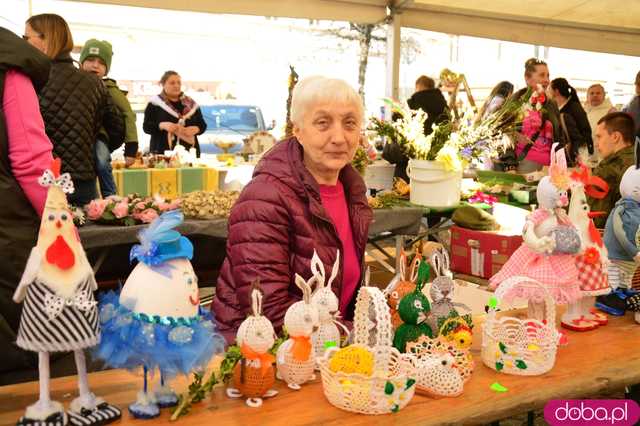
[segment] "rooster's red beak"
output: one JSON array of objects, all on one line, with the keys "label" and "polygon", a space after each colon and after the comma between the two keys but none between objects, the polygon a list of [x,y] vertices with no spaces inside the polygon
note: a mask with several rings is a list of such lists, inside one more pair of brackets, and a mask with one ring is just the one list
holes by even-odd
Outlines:
[{"label": "rooster's red beak", "polygon": [[606,212],[598,211],[600,212],[590,212],[588,213],[588,217],[593,219],[594,218],[606,215]]}]

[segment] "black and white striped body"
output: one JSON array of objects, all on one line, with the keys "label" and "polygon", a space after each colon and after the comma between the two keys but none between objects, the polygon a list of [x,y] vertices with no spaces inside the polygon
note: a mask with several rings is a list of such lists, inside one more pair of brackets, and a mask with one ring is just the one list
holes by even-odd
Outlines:
[{"label": "black and white striped body", "polygon": [[[74,305],[64,305],[59,315],[52,319],[46,314],[45,303],[46,296],[56,294],[46,285],[36,280],[28,286],[25,299],[16,343],[21,349],[39,352],[46,352],[69,351],[92,347],[99,343],[99,331],[98,310],[95,304],[89,309],[83,310]],[[89,277],[85,282],[78,286],[77,292],[84,291],[90,301],[95,302]]]}]

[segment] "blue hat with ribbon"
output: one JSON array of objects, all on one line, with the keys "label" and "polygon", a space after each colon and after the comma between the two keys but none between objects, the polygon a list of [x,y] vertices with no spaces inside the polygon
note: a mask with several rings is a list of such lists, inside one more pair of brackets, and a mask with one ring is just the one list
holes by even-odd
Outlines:
[{"label": "blue hat with ribbon", "polygon": [[177,231],[173,229],[183,223],[184,217],[180,210],[173,210],[162,214],[157,218],[146,228],[139,232],[138,238],[141,243],[133,246],[130,252],[130,261],[137,260],[144,263],[149,266],[156,266],[173,259],[184,258],[191,260],[193,256],[193,246],[189,239],[183,236]]}]

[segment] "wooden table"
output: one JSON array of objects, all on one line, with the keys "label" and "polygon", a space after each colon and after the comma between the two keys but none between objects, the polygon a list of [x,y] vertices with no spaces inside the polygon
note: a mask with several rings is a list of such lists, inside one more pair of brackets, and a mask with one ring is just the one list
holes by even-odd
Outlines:
[{"label": "wooden table", "polygon": [[[556,365],[552,371],[543,376],[533,377],[512,376],[497,373],[484,366],[479,358],[479,328],[474,342],[476,366],[473,376],[460,397],[436,400],[416,395],[409,405],[399,413],[380,416],[357,415],[333,407],[325,400],[319,378],[313,383],[305,385],[300,391],[291,391],[279,382],[275,385],[281,393],[258,409],[248,408],[242,400],[229,400],[219,387],[211,397],[193,407],[192,412],[178,421],[186,425],[350,425],[393,424],[398,425],[473,424],[486,423],[543,407],[551,399],[583,398],[621,389],[625,386],[640,383],[640,326],[634,322],[631,315],[620,318],[613,318],[609,325],[588,333],[569,332],[569,344],[559,349]],[[169,424],[170,410],[163,410],[159,418],[149,421],[133,420],[126,411],[126,406],[133,401],[142,384],[142,378],[120,369],[90,374],[91,391],[124,409],[123,419],[115,425],[150,425]],[[14,424],[26,407],[38,398],[38,382],[0,387],[0,425]],[[77,393],[75,376],[52,380],[52,397],[67,406]],[[508,388],[507,393],[496,393],[488,387],[496,381]],[[177,390],[184,391],[186,381],[182,379],[174,383]]]}]

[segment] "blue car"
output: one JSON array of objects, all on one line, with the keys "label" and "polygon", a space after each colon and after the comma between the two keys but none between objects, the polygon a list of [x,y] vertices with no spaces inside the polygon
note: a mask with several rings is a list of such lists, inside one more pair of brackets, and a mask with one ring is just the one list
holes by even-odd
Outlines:
[{"label": "blue car", "polygon": [[266,127],[262,112],[259,107],[252,105],[242,105],[230,104],[200,105],[201,111],[207,126],[205,133],[198,137],[202,154],[217,154],[224,151],[214,143],[217,141],[236,143],[227,152],[234,153],[242,150],[244,140],[253,133],[258,131],[271,130],[273,125]]}]

